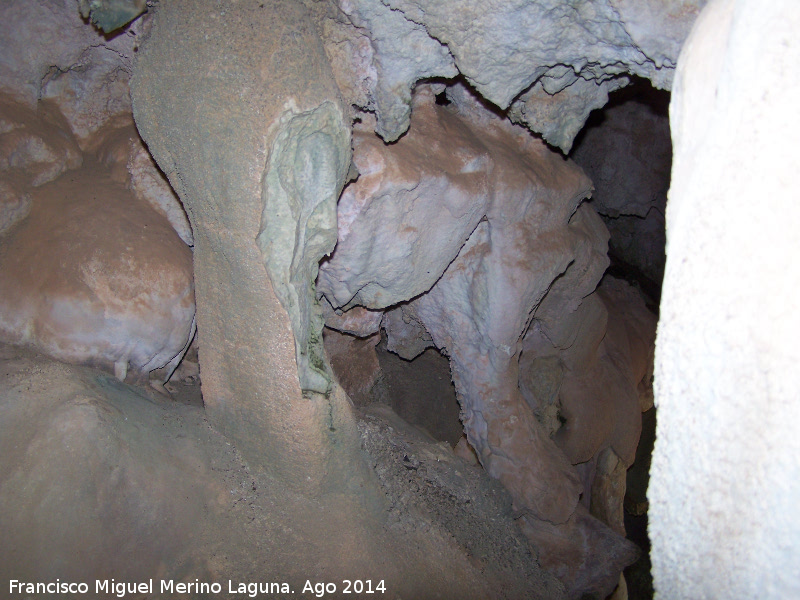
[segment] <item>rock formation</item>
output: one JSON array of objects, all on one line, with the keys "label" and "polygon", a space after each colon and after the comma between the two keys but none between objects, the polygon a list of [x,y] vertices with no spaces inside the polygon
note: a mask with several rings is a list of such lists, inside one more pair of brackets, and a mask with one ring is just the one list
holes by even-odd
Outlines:
[{"label": "rock formation", "polygon": [[[191,251],[174,232],[168,221],[118,181],[113,181],[111,171],[91,154],[84,155],[56,103],[47,101],[36,111],[7,98],[0,106],[3,130],[0,134],[0,182],[3,235],[0,239],[0,340],[33,347],[59,360],[113,369],[122,380],[130,369],[138,379],[145,380],[151,371],[166,368],[161,380],[168,378],[181,359],[194,331],[194,292]],[[123,151],[123,173],[128,158]]]},{"label": "rock formation", "polygon": [[117,116],[129,119],[131,104],[128,85],[132,68],[132,59],[137,46],[140,23],[135,23],[123,32],[107,38],[83,21],[74,0],[11,0],[0,5],[0,21],[3,39],[3,52],[0,58],[0,89],[33,109],[39,99],[50,99],[57,104],[79,143]]},{"label": "rock formation", "polygon": [[[36,530],[20,551],[4,548],[1,563],[40,576],[69,552],[73,531],[44,548],[65,510],[49,510],[67,490],[97,489],[98,499],[75,493],[80,523],[99,543],[86,550],[93,557],[116,545],[97,523],[124,522],[134,539],[169,545],[142,512],[176,521],[175,543],[145,566],[220,576],[227,568],[249,576],[277,552],[295,581],[300,556],[325,573],[390,571],[396,594],[422,598],[432,582],[463,597],[604,597],[626,595],[620,571],[636,557],[621,520],[627,468],[634,459],[643,411],[652,406],[654,320],[636,287],[606,275],[610,224],[613,253],[658,280],[659,264],[649,240],[659,238],[667,169],[627,144],[644,136],[626,129],[637,118],[648,135],[666,123],[621,103],[575,152],[587,172],[565,157],[591,111],[637,77],[669,90],[682,44],[704,0],[515,0],[507,2],[404,0],[161,0],[145,18],[104,37],[78,15],[111,32],[147,8],[143,0],[10,0],[0,9],[0,340],[138,378],[176,367],[192,335],[196,284],[199,357],[207,423],[196,413],[190,429],[208,448],[181,444],[177,430],[141,437],[167,410],[104,375],[0,349],[4,387],[0,442],[11,459],[0,468],[0,521],[11,532]],[[796,170],[784,138],[796,131],[797,92],[787,77],[797,56],[796,13],[786,0],[760,8],[754,0],[713,0],[682,55],[671,114],[676,157],[669,210],[670,242],[657,372],[659,425],[652,490],[654,567],[659,594],[674,598],[796,596],[797,526],[788,476],[796,473],[797,384],[791,359],[798,326],[785,302],[800,286],[788,257],[796,255],[797,209],[782,203]],[[466,438],[452,427],[447,437],[496,480],[378,406],[360,413],[383,376],[374,348],[381,341],[403,361],[438,350],[448,358]],[[138,482],[151,472],[157,483],[186,471],[175,498]],[[42,377],[26,374],[29,365],[64,382],[67,396],[45,393]],[[421,553],[442,559],[408,579]],[[186,550],[214,538],[214,560]],[[216,467],[235,463],[248,477],[219,476]],[[197,514],[212,515],[199,534],[186,534]],[[408,554],[391,566],[379,557],[400,547]],[[134,576],[115,554],[108,567]],[[125,425],[124,406],[135,407],[135,426]],[[635,170],[643,174],[633,186],[618,181]],[[262,541],[272,546],[252,558],[249,549]],[[770,251],[745,252],[751,239]],[[85,456],[90,476],[73,468]],[[125,477],[104,477],[119,464]],[[652,152],[667,159],[666,143]]]},{"label": "rock formation", "polygon": [[600,113],[596,122],[589,122],[571,156],[589,175],[595,186],[592,205],[602,217],[611,234],[609,250],[616,262],[634,272],[648,285],[647,291],[657,300],[663,274],[667,193],[669,187],[672,152],[667,111],[668,95],[639,83],[620,92],[613,106],[608,106]]},{"label": "rock formation", "polygon": [[[670,110],[674,154],[672,182],[667,210],[668,233],[667,254],[656,355],[657,433],[648,493],[654,584],[658,598],[788,598],[800,594],[800,505],[797,501],[800,472],[800,370],[795,359],[800,320],[794,304],[800,285],[798,263],[800,212],[794,182],[800,169],[796,142],[800,137],[800,87],[787,75],[800,58],[800,14],[794,1],[772,2],[713,0],[703,12],[682,53]],[[758,72],[758,85],[748,76]]]},{"label": "rock formation", "polygon": [[[636,554],[586,511],[591,507],[618,533],[624,535],[621,514],[626,467],[632,463],[638,440],[642,410],[637,387],[650,373],[655,322],[634,290],[611,279],[600,292],[593,292],[608,263],[605,254],[608,235],[593,209],[579,203],[591,189],[582,172],[521,130],[487,110],[461,85],[446,90],[452,104],[443,108],[434,101],[440,86],[418,87],[414,96],[411,128],[404,137],[387,147],[373,133],[368,119],[354,131],[354,163],[360,178],[345,189],[339,204],[340,240],[331,258],[321,264],[318,285],[332,327],[363,336],[378,330],[376,311],[386,310],[381,326],[388,336],[388,348],[408,360],[433,345],[448,353],[468,439],[486,469],[511,491],[516,511],[529,522],[525,529],[576,598],[585,593],[607,594],[615,587],[620,569]],[[581,494],[587,507],[576,512]],[[556,376],[547,398],[547,379]]]},{"label": "rock formation", "polygon": [[364,484],[365,475],[349,405],[340,387],[333,386],[323,347],[321,310],[316,304],[314,283],[320,258],[332,250],[336,240],[336,202],[350,165],[350,131],[318,32],[303,4],[293,1],[233,3],[221,11],[215,1],[178,1],[162,4],[155,16],[149,39],[139,52],[132,87],[137,128],[185,206],[193,228],[199,346],[205,406],[211,421],[236,442],[243,455],[313,494]]},{"label": "rock formation", "polygon": [[396,140],[409,127],[411,91],[418,80],[435,77],[450,78],[459,72],[483,97],[501,109],[509,109],[512,119],[543,135],[548,142],[566,152],[591,111],[604,105],[610,92],[628,84],[630,74],[650,79],[657,88],[669,89],[678,52],[704,0],[679,0],[674,2],[613,0],[567,3],[557,0],[516,1],[498,4],[472,0],[445,3],[428,0],[340,0],[340,12],[328,13],[325,41],[346,101],[376,114],[375,131],[388,142]]}]

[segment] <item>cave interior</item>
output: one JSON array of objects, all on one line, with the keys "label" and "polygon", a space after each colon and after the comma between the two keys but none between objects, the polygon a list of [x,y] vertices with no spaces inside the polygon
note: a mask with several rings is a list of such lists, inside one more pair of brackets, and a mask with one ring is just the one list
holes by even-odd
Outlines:
[{"label": "cave interior", "polygon": [[[706,12],[727,10],[728,0],[626,1],[525,0],[504,5],[466,0],[9,0],[0,7],[0,526],[0,578],[14,597],[293,597],[492,598],[638,599],[679,597],[669,576],[653,582],[648,521],[652,498],[648,493],[659,400],[659,353],[667,284],[668,195],[678,155],[669,121],[683,123],[671,93],[698,80],[678,79],[683,46]],[[675,572],[669,560],[656,573]]]}]

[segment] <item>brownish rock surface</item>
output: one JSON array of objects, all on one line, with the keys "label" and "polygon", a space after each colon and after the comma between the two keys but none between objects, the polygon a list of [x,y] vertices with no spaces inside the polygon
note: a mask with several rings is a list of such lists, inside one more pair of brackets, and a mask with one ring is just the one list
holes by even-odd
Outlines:
[{"label": "brownish rock surface", "polygon": [[[647,308],[641,294],[626,282],[606,276],[596,291],[584,299],[579,307],[567,319],[546,311],[538,312],[532,326],[525,336],[523,358],[520,365],[522,388],[529,403],[537,414],[545,412],[548,406],[557,405],[561,421],[552,432],[557,443],[574,464],[588,462],[607,446],[611,447],[627,467],[633,462],[641,428],[641,413],[649,407],[656,318]],[[557,370],[557,386],[549,385],[553,368]],[[553,307],[553,299],[546,299],[541,307]],[[557,298],[557,305],[563,304],[563,298]],[[555,386],[557,398],[552,395]]]},{"label": "brownish rock surface", "polygon": [[537,566],[536,555],[515,525],[507,493],[481,469],[457,459],[445,445],[434,443],[389,412],[361,417],[359,434],[388,505],[388,516],[381,524],[340,497],[310,498],[249,463],[229,440],[208,425],[203,408],[165,399],[149,389],[127,385],[100,371],[58,363],[26,350],[0,345],[0,529],[4,537],[0,550],[0,578],[27,581],[88,581],[93,594],[95,579],[129,583],[154,579],[155,597],[174,597],[157,591],[161,580],[216,582],[223,588],[219,598],[240,598],[246,594],[228,594],[228,583],[285,582],[292,592],[273,595],[298,599],[307,580],[336,583],[337,591],[326,597],[345,598],[342,579],[372,580],[373,589],[383,580],[386,598],[563,599],[563,586]]},{"label": "brownish rock surface", "polygon": [[128,85],[132,68],[132,59],[138,43],[139,21],[113,35],[105,36],[82,19],[74,0],[9,0],[0,4],[0,38],[2,45],[0,56],[0,88],[31,108],[43,99],[49,99],[58,106],[73,133],[81,143],[104,125],[118,116],[130,115],[131,107]]},{"label": "brownish rock surface", "polygon": [[82,153],[57,107],[47,100],[34,110],[6,98],[0,104],[0,190],[8,193],[0,201],[4,234],[0,239],[0,340],[33,347],[61,361],[104,366],[124,378],[129,366],[140,377],[169,364],[168,377],[193,333],[194,299],[191,252],[171,228],[168,221],[115,180],[112,170]]},{"label": "brownish rock surface", "polygon": [[334,247],[336,232],[335,204],[350,164],[350,136],[327,59],[313,23],[302,3],[286,0],[263,2],[251,0],[226,4],[223,12],[215,0],[179,0],[158,5],[150,35],[139,51],[131,90],[137,127],[185,206],[193,228],[199,353],[205,405],[210,421],[231,438],[250,461],[312,495],[344,492],[350,500],[380,509],[376,484],[364,466],[350,405],[340,387],[333,384],[322,346],[322,318],[312,289],[320,258]]},{"label": "brownish rock surface", "polygon": [[370,392],[381,374],[381,368],[374,348],[380,341],[380,334],[374,334],[365,338],[359,338],[326,328],[323,333],[326,353],[338,381],[351,400],[357,405],[365,405],[371,401]]},{"label": "brownish rock surface", "polygon": [[193,234],[184,208],[164,175],[158,167],[137,132],[131,115],[127,121],[120,119],[98,132],[86,145],[104,165],[111,169],[114,179],[128,188],[141,200],[145,201],[157,212],[166,218],[184,242],[193,247]]},{"label": "brownish rock surface", "polygon": [[162,216],[104,173],[101,166],[87,161],[83,169],[73,170],[53,181],[30,191],[32,206],[29,216],[0,240],[0,336],[4,342],[33,346],[58,360],[114,368],[123,378],[128,367],[140,376],[164,366],[180,355],[190,339],[194,314],[194,290],[191,252]]}]

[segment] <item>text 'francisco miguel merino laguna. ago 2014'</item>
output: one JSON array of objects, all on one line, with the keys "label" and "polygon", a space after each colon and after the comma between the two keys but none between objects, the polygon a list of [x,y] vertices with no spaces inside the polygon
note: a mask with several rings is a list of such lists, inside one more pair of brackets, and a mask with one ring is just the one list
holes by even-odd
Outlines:
[{"label": "text 'francisco miguel merino laguna. ago 2014'", "polygon": [[[93,586],[85,582],[66,582],[59,579],[49,582],[26,582],[13,579],[9,581],[11,594],[42,595],[83,595],[92,593],[93,597],[98,597],[103,594],[121,599],[128,595],[161,593],[166,594],[233,594],[254,598],[261,595],[274,594],[288,595],[296,593],[287,582],[235,582],[228,580],[227,589],[217,582],[201,582],[197,579],[193,582],[177,582],[173,580],[160,580],[159,585],[154,585],[153,579],[143,582],[121,582],[113,579],[95,580]],[[374,582],[370,580],[342,580],[340,586],[332,582],[312,582],[308,579],[300,592],[301,595],[312,595],[318,598],[338,592],[342,594],[382,594],[386,592],[384,581]]]}]

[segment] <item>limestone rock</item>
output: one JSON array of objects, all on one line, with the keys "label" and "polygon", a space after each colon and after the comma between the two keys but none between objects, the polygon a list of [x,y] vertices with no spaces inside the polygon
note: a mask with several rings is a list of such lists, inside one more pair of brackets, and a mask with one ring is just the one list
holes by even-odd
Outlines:
[{"label": "limestone rock", "polygon": [[590,459],[606,445],[611,445],[629,466],[633,461],[641,429],[641,408],[636,385],[628,382],[625,372],[617,367],[601,350],[600,357],[584,371],[574,372],[562,382],[560,396],[561,412],[566,424],[555,434],[554,439],[573,464],[581,463]]},{"label": "limestone rock", "polygon": [[138,43],[138,23],[123,32],[107,39],[90,24],[82,20],[76,4],[73,0],[13,0],[0,5],[0,37],[3,41],[0,56],[0,89],[15,96],[32,108],[38,99],[47,98],[53,100],[59,107],[77,138],[82,141],[115,116],[131,111],[128,87],[134,50]]},{"label": "limestone rock", "polygon": [[541,80],[537,82],[510,106],[509,115],[512,121],[529,127],[540,134],[550,144],[561,149],[565,153],[569,153],[574,139],[584,126],[592,110],[602,108],[608,101],[610,93],[627,85],[630,80],[624,76],[618,76],[600,82],[579,78],[572,84],[560,91],[553,93],[548,92]]},{"label": "limestone rock", "polygon": [[231,436],[244,456],[305,493],[349,492],[351,483],[362,499],[372,498],[369,478],[359,452],[355,425],[345,393],[333,380],[324,353],[322,335],[323,322],[314,287],[319,260],[333,249],[336,239],[336,202],[349,170],[351,150],[349,124],[315,22],[305,5],[292,0],[230,2],[222,11],[215,0],[173,0],[155,9],[149,37],[139,50],[131,90],[137,127],[156,161],[185,205],[193,229],[200,361],[206,410],[212,423]]},{"label": "limestone rock", "polygon": [[[668,94],[636,85],[621,93],[621,102],[604,110],[602,120],[587,127],[572,155],[573,159],[584,169],[594,182],[593,206],[602,215],[611,235],[611,250],[617,260],[637,269],[659,289],[663,274],[665,235],[664,217],[670,177],[672,149],[667,114]],[[632,95],[640,89],[639,96]]]},{"label": "limestone rock", "polygon": [[22,191],[11,183],[0,178],[0,236],[10,229],[15,225],[26,218],[30,212],[32,206],[30,194]]},{"label": "limestone rock", "polygon": [[[523,131],[486,110],[461,87],[448,91],[460,101],[446,108],[435,105],[432,91],[423,89],[415,101],[415,120],[409,133],[390,147],[376,139],[368,144],[369,169],[359,155],[362,142],[357,142],[354,160],[362,173],[338,208],[345,231],[330,262],[322,266],[318,288],[338,305],[359,301],[374,308],[392,305],[427,291],[386,321],[390,344],[408,345],[393,338],[392,331],[415,329],[420,340],[423,326],[437,347],[449,354],[467,436],[489,472],[509,487],[518,509],[558,522],[566,521],[577,503],[579,484],[570,464],[543,431],[517,389],[517,342],[532,312],[554,280],[580,254],[577,281],[594,277],[594,243],[585,231],[588,222],[602,226],[596,216],[587,221],[582,208],[569,225],[581,199],[588,194],[590,183],[581,172]],[[373,218],[370,214],[392,205],[385,219]],[[395,256],[392,247],[406,248],[404,261]],[[430,221],[445,230],[443,236],[425,226]],[[418,186],[429,186],[428,193],[416,193]],[[414,215],[440,215],[436,221]],[[547,491],[534,482],[548,480]],[[367,228],[369,236],[358,233],[361,225]],[[394,214],[404,219],[398,228]],[[415,282],[409,271],[426,283]],[[403,277],[417,287],[408,288]]]},{"label": "limestone rock", "polygon": [[55,179],[68,170],[79,167],[82,163],[82,154],[68,126],[59,112],[51,103],[42,103],[36,111],[3,94],[0,98],[0,177],[11,185],[30,186],[39,186]]},{"label": "limestone rock", "polygon": [[[624,0],[565,2],[558,0],[516,0],[504,3],[489,3],[476,0],[441,2],[430,0],[342,0],[338,6],[370,41],[373,55],[361,63],[373,65],[370,75],[374,82],[373,103],[364,107],[377,113],[376,131],[389,142],[398,138],[408,127],[410,90],[419,79],[436,77],[450,78],[459,72],[486,99],[504,110],[516,101],[514,112],[519,121],[566,151],[590,110],[606,103],[608,91],[625,84],[627,74],[651,79],[658,88],[669,88],[678,51],[704,0],[635,3]],[[356,44],[353,34],[352,50],[358,48],[364,60],[369,52],[363,44]],[[327,37],[342,50],[340,30]],[[529,89],[527,97],[517,99]]]},{"label": "limestone rock", "polygon": [[[792,1],[773,2],[712,0],[701,15],[681,53],[670,108],[670,125],[674,148],[672,178],[666,217],[669,227],[656,356],[657,433],[648,492],[652,571],[658,598],[762,598],[771,600],[796,596],[800,591],[800,575],[796,566],[800,550],[800,434],[800,378],[796,348],[800,317],[793,304],[800,288],[798,264],[800,217],[795,184],[800,168],[796,140],[800,139],[800,88],[785,77],[800,60],[800,12]],[[753,85],[752,73],[758,73],[758,85]]]},{"label": "limestone rock", "polygon": [[0,338],[5,342],[31,346],[59,360],[112,368],[123,379],[129,366],[138,377],[169,364],[174,368],[193,332],[194,296],[191,253],[163,218],[104,173],[101,167],[90,165],[30,191],[32,203],[31,215],[0,240]]},{"label": "limestone rock", "polygon": [[560,408],[559,393],[564,374],[564,366],[558,356],[553,355],[529,358],[525,353],[520,359],[520,392],[549,437],[553,435],[561,426],[563,418]]},{"label": "limestone rock", "polygon": [[325,49],[337,85],[345,101],[352,107],[368,108],[374,105],[373,97],[377,82],[375,51],[366,31],[357,27],[344,15],[337,19],[335,15],[324,15],[320,27]]},{"label": "limestone rock", "polygon": [[[648,308],[641,293],[634,285],[606,275],[598,289],[598,294],[609,311],[608,325],[604,342],[608,356],[624,371],[627,382],[637,384],[646,380],[646,384],[651,384],[650,378],[653,370],[657,317]],[[642,412],[650,408],[643,405]]]},{"label": "limestone rock", "polygon": [[591,490],[591,514],[610,527],[621,536],[625,536],[624,515],[624,505],[627,481],[626,482],[627,466],[614,452],[611,448],[606,448],[598,454],[596,471]]},{"label": "limestone rock", "polygon": [[[642,425],[641,412],[649,408],[646,391],[650,387],[656,323],[656,317],[647,308],[639,291],[625,282],[605,275],[597,290],[582,299],[569,280],[573,265],[553,286],[536,311],[534,320],[524,338],[519,379],[521,392],[548,433],[580,473],[583,489],[582,504],[597,518],[621,536],[625,535],[622,511],[626,492],[626,470],[634,462]],[[560,316],[558,308],[573,305],[579,301],[579,306],[571,313]],[[575,565],[562,556],[564,568],[574,576]],[[600,598],[611,592],[615,583],[609,579]],[[542,527],[532,522],[528,524],[542,535]]]},{"label": "limestone rock", "polygon": [[630,44],[630,38],[608,4],[583,2],[573,7],[556,0],[541,0],[534,2],[515,1],[498,5],[469,0],[456,3],[439,3],[428,0],[389,0],[388,4],[414,22],[424,23],[429,34],[446,45],[455,58],[459,70],[480,94],[501,108],[506,108],[517,95],[557,65],[569,67],[569,71],[559,69],[560,78],[572,83],[584,68],[588,72],[617,74],[625,68],[603,69],[608,65],[619,62],[643,66],[649,59]]},{"label": "limestone rock", "polygon": [[[554,433],[554,438],[573,464],[587,462],[609,444],[628,467],[633,461],[641,427],[641,413],[649,407],[647,400],[652,370],[656,318],[646,306],[640,293],[632,285],[605,275],[597,291],[583,299],[578,309],[560,319],[555,306],[568,306],[568,294],[549,295],[564,288],[559,285],[569,277],[569,271],[555,284],[537,310],[535,318],[523,341],[523,352],[520,364],[520,388],[536,412],[542,412],[552,405],[557,406],[560,425]],[[564,368],[559,383],[557,400],[552,400],[552,388],[542,370],[545,360],[555,361]]]},{"label": "limestone rock", "polygon": [[189,246],[193,246],[193,236],[191,227],[182,204],[167,180],[154,161],[135,128],[131,118],[127,124],[113,123],[103,128],[86,146],[96,154],[98,159],[112,171],[112,177],[133,191],[138,198],[148,203],[157,212],[166,218],[184,242]]},{"label": "limestone rock", "polygon": [[471,465],[479,467],[480,465],[476,452],[469,444],[466,435],[462,435],[453,450],[454,454]]},{"label": "limestone rock", "polygon": [[401,305],[386,312],[381,325],[387,336],[387,349],[406,360],[413,360],[427,349],[434,346],[432,338],[416,313],[413,305]]},{"label": "limestone rock", "polygon": [[0,364],[2,383],[0,394],[0,451],[5,458],[0,466],[0,529],[16,541],[0,547],[0,576],[35,581],[91,581],[112,575],[119,581],[146,581],[152,572],[179,579],[188,567],[193,577],[211,576],[207,560],[194,552],[210,530],[231,494],[225,480],[217,476],[219,461],[231,447],[205,424],[201,409],[163,399],[96,371],[58,363],[32,353],[30,358],[16,351],[14,358],[4,356]]},{"label": "limestone rock", "polygon": [[358,180],[344,190],[338,206],[339,237],[332,257],[321,265],[317,286],[335,307],[342,308],[359,305],[372,309],[381,309],[413,298],[430,289],[457,253],[484,214],[490,193],[489,180],[490,159],[480,139],[452,112],[437,109],[430,89],[419,91],[415,98],[414,129],[387,150],[385,144],[371,132],[372,126],[359,127],[354,134],[354,163],[360,174]]},{"label": "limestone rock", "polygon": [[[416,82],[421,79],[437,77],[451,78],[459,74],[446,47],[430,36],[423,25],[408,18],[388,3],[374,0],[341,0],[338,5],[357,29],[350,34],[351,43],[366,60],[351,63],[360,79],[370,83],[367,93],[368,103],[362,107],[374,111],[377,117],[374,130],[388,142],[394,141],[408,129],[411,112],[411,93]],[[362,41],[365,37],[369,40],[370,48]]]},{"label": "limestone rock", "polygon": [[78,0],[81,13],[84,18],[90,18],[92,22],[106,33],[112,32],[130,22],[147,9],[146,0]]},{"label": "limestone rock", "polygon": [[605,598],[612,593],[618,584],[621,571],[638,558],[639,550],[633,543],[627,540],[590,515],[580,504],[577,509],[567,522],[558,525],[525,517],[520,520],[520,526],[532,542],[548,550],[539,555],[540,564],[549,572],[555,574],[567,589],[567,597],[573,600],[580,600],[584,598]]},{"label": "limestone rock", "polygon": [[666,205],[666,194],[669,184],[672,150],[665,103],[666,95],[652,90],[645,99],[634,98],[606,108],[601,123],[588,127],[572,157],[591,177],[595,187],[592,203],[596,211],[603,216],[614,217],[625,215],[644,218],[653,207],[663,212]]},{"label": "limestone rock", "polygon": [[659,0],[610,0],[610,4],[617,13],[619,20],[623,23],[634,44],[652,60],[657,70],[651,79],[655,87],[661,89],[669,89],[675,71],[662,67],[675,67],[680,50],[706,0],[682,0],[666,2]]},{"label": "limestone rock", "polygon": [[345,311],[335,311],[325,297],[321,297],[320,302],[326,327],[344,333],[360,338],[368,337],[378,332],[384,315],[383,311],[376,311],[357,306]]},{"label": "limestone rock", "polygon": [[[247,462],[231,441],[210,426],[203,408],[166,399],[145,388],[131,387],[95,370],[58,363],[35,353],[0,345],[0,530],[14,542],[0,544],[0,576],[3,580],[87,582],[94,597],[94,581],[147,582],[152,575],[179,582],[249,582],[256,564],[260,582],[283,582],[297,592],[308,581],[340,580],[356,576],[384,584],[396,597],[486,600],[501,590],[507,598],[542,598],[564,600],[563,586],[551,575],[543,572],[511,513],[509,495],[481,469],[466,465],[441,443],[434,443],[398,418],[386,419],[373,412],[360,425],[363,452],[392,507],[380,522],[364,512],[361,503],[343,503],[341,497],[309,498]],[[411,460],[420,467],[416,472],[405,468]]]}]

